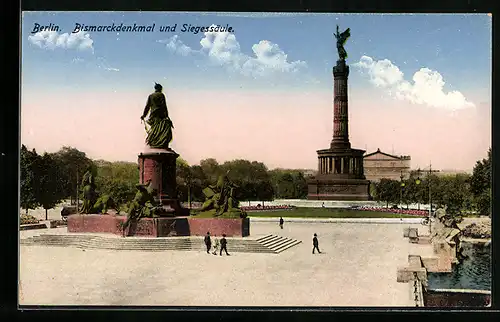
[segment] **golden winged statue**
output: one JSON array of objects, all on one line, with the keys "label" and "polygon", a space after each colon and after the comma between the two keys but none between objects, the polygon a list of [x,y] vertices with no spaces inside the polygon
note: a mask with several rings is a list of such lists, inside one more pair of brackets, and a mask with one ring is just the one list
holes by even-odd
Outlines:
[{"label": "golden winged statue", "polygon": [[333,35],[336,37],[337,41],[337,48],[340,60],[345,60],[348,56],[346,51],[344,47],[344,45],[349,37],[350,37],[350,28],[348,28],[344,31],[345,32],[339,33],[339,26],[337,25],[336,33]]}]

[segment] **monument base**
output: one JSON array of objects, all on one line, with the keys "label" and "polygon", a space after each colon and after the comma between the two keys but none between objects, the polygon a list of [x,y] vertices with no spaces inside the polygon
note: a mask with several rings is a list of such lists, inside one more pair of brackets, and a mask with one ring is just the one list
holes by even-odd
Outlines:
[{"label": "monument base", "polygon": [[180,202],[177,198],[176,181],[176,160],[179,155],[171,149],[159,149],[146,147],[143,152],[139,154],[138,161],[140,176],[139,180],[141,185],[149,182],[158,192],[158,200],[163,206],[165,213],[162,217],[189,216],[189,209],[183,208]]},{"label": "monument base", "polygon": [[363,179],[348,179],[325,176],[319,176],[315,178],[308,180],[308,194],[307,198],[310,200],[323,200],[346,201],[366,201],[371,200],[369,190],[370,181]]},{"label": "monument base", "polygon": [[136,222],[132,222],[128,228],[123,233],[122,224],[127,220],[126,216],[87,214],[78,214],[68,216],[67,225],[68,232],[79,233],[107,233],[124,236],[160,237],[189,236],[204,236],[208,231],[213,235],[221,236],[223,233],[228,237],[245,237],[250,235],[250,222],[249,218],[239,219],[200,218],[186,217],[156,218],[142,218]]}]

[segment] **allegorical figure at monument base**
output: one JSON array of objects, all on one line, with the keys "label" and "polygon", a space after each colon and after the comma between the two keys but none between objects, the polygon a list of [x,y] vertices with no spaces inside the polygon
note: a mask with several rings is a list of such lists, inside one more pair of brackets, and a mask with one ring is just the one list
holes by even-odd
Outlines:
[{"label": "allegorical figure at monument base", "polygon": [[162,85],[155,83],[155,92],[149,95],[147,101],[144,111],[141,117],[141,121],[144,121],[149,112],[149,117],[147,121],[145,121],[149,128],[145,125],[147,134],[146,141],[147,145],[152,148],[167,149],[169,144],[172,140],[173,136],[172,134],[173,124],[170,118],[169,118],[165,95],[162,92],[163,88]]}]

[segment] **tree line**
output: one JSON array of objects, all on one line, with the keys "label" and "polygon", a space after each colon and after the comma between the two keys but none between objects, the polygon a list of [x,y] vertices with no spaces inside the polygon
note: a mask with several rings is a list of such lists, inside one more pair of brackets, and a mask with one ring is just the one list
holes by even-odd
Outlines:
[{"label": "tree line", "polygon": [[20,151],[20,206],[27,211],[42,206],[46,211],[47,218],[47,210],[52,208],[64,199],[77,197],[78,182],[86,171],[95,167],[94,162],[87,157],[85,153],[70,147],[64,147],[55,153],[48,153],[38,154],[35,149],[30,150],[23,144]]},{"label": "tree line", "polygon": [[[42,206],[47,212],[63,200],[81,198],[79,186],[84,173],[89,170],[95,172],[97,189],[102,193],[108,194],[119,204],[125,204],[133,198],[136,192],[135,186],[139,181],[139,171],[137,163],[129,162],[111,162],[103,160],[91,160],[85,153],[75,148],[66,146],[54,153],[39,154],[23,145],[20,153],[21,187],[21,208],[28,210]],[[227,172],[229,178],[239,187],[236,191],[236,200],[245,201],[252,200],[267,201],[275,199],[307,199],[307,183],[303,171],[294,169],[277,169],[269,170],[264,163],[239,159],[225,162],[221,164],[214,158],[203,159],[198,165],[190,165],[181,158],[177,158],[176,174],[178,198],[183,202],[195,201],[200,202],[204,201],[203,188],[215,183],[219,175]],[[491,148],[485,159],[477,161],[471,175],[463,173],[444,176],[415,171],[411,172],[409,178],[402,181],[383,179],[376,183],[372,183],[370,193],[373,199],[389,205],[429,204],[429,196],[433,205],[447,205],[450,213],[476,212],[488,216],[491,212]]]},{"label": "tree line", "polygon": [[427,204],[431,203],[436,206],[447,206],[447,212],[451,214],[462,214],[475,212],[484,215],[491,215],[491,148],[487,154],[487,158],[477,161],[472,174],[462,173],[450,175],[437,175],[434,173],[427,173],[424,171],[411,171],[409,177],[403,180],[398,180],[382,179],[378,182],[371,185],[371,195],[375,200],[386,203],[386,206],[403,204],[401,205],[408,207],[409,204]]},{"label": "tree line", "polygon": [[[21,208],[28,210],[41,207],[47,210],[53,208],[62,201],[69,199],[73,202],[78,198],[82,198],[80,189],[81,179],[86,171],[91,170],[95,175],[98,192],[110,195],[121,206],[131,200],[137,191],[135,187],[139,180],[139,171],[137,163],[129,162],[111,162],[103,160],[91,160],[85,153],[75,148],[66,146],[54,153],[48,153],[38,154],[35,149],[31,150],[22,144],[20,158],[21,178]],[[200,161],[199,165],[190,165],[181,158],[177,159],[176,175],[178,198],[183,202],[204,202],[203,188],[215,183],[219,175],[227,172],[229,178],[239,187],[236,191],[236,198],[241,201],[254,200],[267,201],[275,199],[304,199],[307,195],[307,183],[302,171],[290,169],[277,169],[269,170],[262,162],[243,160],[237,160],[229,161],[219,164],[216,159],[210,158]]]}]

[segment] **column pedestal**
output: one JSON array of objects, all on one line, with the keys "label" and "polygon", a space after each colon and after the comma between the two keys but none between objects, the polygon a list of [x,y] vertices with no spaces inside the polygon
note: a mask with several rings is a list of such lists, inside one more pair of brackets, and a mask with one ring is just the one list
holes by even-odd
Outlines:
[{"label": "column pedestal", "polygon": [[185,216],[189,215],[189,209],[182,207],[180,202],[177,198],[176,175],[176,160],[179,155],[171,149],[154,149],[148,148],[138,156],[139,173],[139,184],[145,184],[150,180],[153,187],[158,191],[157,200],[162,204],[167,216],[171,217],[176,216]]}]

